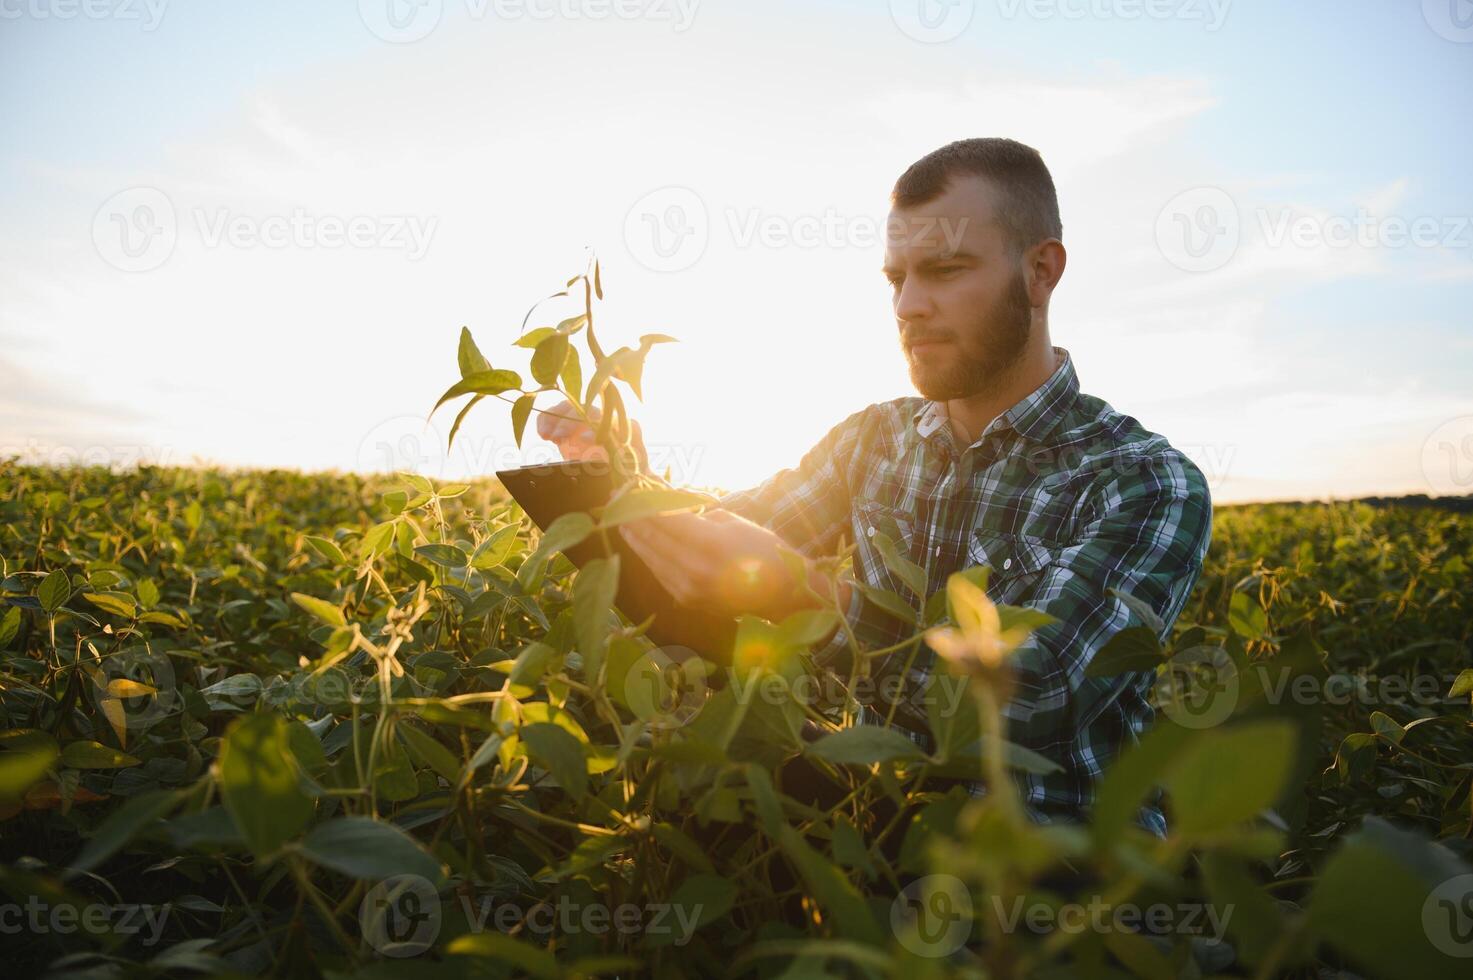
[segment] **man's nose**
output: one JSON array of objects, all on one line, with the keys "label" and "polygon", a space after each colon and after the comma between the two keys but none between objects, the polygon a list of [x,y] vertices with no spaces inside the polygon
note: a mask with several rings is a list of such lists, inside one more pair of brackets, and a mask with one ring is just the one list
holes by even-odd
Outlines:
[{"label": "man's nose", "polygon": [[895,314],[900,321],[922,322],[931,317],[934,312],[934,304],[924,287],[911,279],[903,283],[899,292],[895,299]]}]

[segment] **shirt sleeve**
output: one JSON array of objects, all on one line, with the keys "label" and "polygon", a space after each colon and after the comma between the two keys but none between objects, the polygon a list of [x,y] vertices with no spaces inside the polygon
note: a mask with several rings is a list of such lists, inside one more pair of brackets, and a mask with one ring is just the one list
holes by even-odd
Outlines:
[{"label": "shirt sleeve", "polygon": [[[1058,621],[1039,629],[1014,653],[1017,691],[1004,710],[1011,740],[1044,753],[1081,750],[1081,736],[1126,684],[1148,685],[1150,676],[1141,673],[1102,678],[1085,677],[1086,668],[1109,640],[1130,623],[1131,611],[1107,590],[1119,590],[1147,604],[1165,623],[1160,638],[1165,641],[1202,569],[1211,531],[1211,497],[1200,470],[1174,450],[1110,472],[1093,494],[1081,532],[1046,568],[1023,605],[1042,610]],[[1082,746],[1085,752],[1109,754],[1120,746]]]}]

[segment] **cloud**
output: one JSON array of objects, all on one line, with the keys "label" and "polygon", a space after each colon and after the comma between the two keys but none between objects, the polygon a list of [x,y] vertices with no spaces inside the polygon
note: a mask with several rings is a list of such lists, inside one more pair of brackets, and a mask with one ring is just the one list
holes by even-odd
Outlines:
[{"label": "cloud", "polygon": [[1218,103],[1204,79],[1114,74],[1069,81],[1030,79],[1011,74],[975,77],[956,87],[909,86],[863,102],[874,122],[904,134],[907,140],[937,145],[970,135],[1005,135],[1039,148],[1057,181],[1111,157],[1139,151],[1160,139],[1166,130],[1208,110]]}]

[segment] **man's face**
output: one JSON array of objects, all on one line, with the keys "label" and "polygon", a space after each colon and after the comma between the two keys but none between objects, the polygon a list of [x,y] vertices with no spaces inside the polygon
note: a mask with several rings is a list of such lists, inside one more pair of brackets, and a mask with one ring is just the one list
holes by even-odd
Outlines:
[{"label": "man's face", "polygon": [[901,341],[914,385],[923,397],[941,401],[968,397],[985,390],[1022,355],[1031,332],[1031,307],[1020,259],[1011,254],[995,215],[995,189],[983,178],[971,176],[955,179],[935,200],[911,209],[893,209],[889,218],[884,271],[893,288],[893,302]]}]

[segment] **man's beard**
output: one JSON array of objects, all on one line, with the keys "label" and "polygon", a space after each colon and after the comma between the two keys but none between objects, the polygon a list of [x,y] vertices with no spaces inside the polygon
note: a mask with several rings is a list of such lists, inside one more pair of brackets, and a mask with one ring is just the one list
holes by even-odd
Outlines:
[{"label": "man's beard", "polygon": [[930,365],[922,359],[908,357],[911,380],[920,394],[929,400],[944,401],[973,396],[995,385],[997,379],[1019,361],[1025,351],[1031,332],[1031,308],[1024,278],[1021,274],[1015,276],[994,307],[954,334],[937,338],[951,340],[955,359],[946,365]]}]

